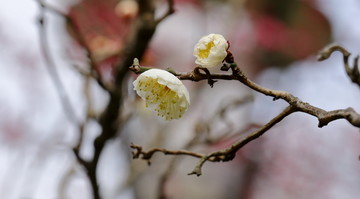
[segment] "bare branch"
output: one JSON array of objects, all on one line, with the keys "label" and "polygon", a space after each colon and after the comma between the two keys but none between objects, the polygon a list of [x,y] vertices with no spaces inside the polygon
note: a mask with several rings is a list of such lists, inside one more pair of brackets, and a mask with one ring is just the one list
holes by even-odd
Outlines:
[{"label": "bare branch", "polygon": [[[240,140],[228,148],[204,155],[188,151],[173,151],[169,150],[156,148],[144,153],[139,146],[134,148],[138,149],[133,158],[138,158],[140,154],[144,157],[142,159],[149,160],[155,152],[161,152],[167,155],[187,155],[200,158],[199,162],[194,169],[189,175],[201,175],[201,171],[203,164],[207,161],[211,161],[215,162],[220,161],[231,161],[235,156],[237,151],[250,142],[258,138],[276,124],[289,115],[295,112],[302,112],[313,116],[317,118],[319,122],[318,126],[322,127],[335,120],[342,119],[346,120],[355,127],[360,127],[360,115],[352,108],[334,110],[332,111],[326,111],[320,108],[313,106],[308,103],[302,101],[298,98],[287,92],[278,90],[269,89],[257,84],[246,77],[239,67],[235,63],[231,63],[223,68],[232,69],[232,74],[220,73],[222,74],[210,74],[210,72],[201,67],[196,67],[193,71],[186,73],[178,73],[169,69],[165,69],[176,76],[181,80],[201,81],[207,79],[210,86],[212,87],[215,82],[215,79],[228,80],[236,80],[242,83],[251,89],[267,96],[271,96],[275,100],[281,99],[287,102],[289,105],[286,109],[268,123],[263,126],[243,139]],[[138,65],[134,64],[128,68],[137,74],[150,69],[151,68],[144,68]],[[348,54],[347,51],[336,46],[334,49],[342,51],[344,54]],[[330,53],[325,53],[321,56],[325,58],[329,57]],[[205,74],[200,72],[200,70],[204,70]]]},{"label": "bare branch", "polygon": [[[205,121],[200,122],[197,126],[198,135],[201,132],[205,132],[207,136],[206,135],[204,143],[208,144],[212,144],[220,141],[221,140],[233,140],[235,136],[236,137],[239,135],[230,135],[233,130],[233,123],[228,120],[225,116],[227,111],[240,107],[254,100],[254,96],[250,95],[248,95],[244,97],[243,98],[232,101],[221,106],[220,107],[213,116]],[[210,137],[210,132],[211,126],[217,123],[221,122],[225,123],[225,129],[219,130],[217,131],[221,132],[221,135],[214,137],[215,138]],[[249,127],[244,128],[246,129],[242,129],[237,132],[247,132],[250,130]]]},{"label": "bare branch", "polygon": [[[89,46],[85,40],[84,36],[81,33],[78,27],[74,22],[72,18],[70,18],[67,14],[60,11],[52,6],[48,4],[46,4],[40,0],[38,0],[41,5],[49,11],[65,18],[67,25],[72,34],[75,38],[78,43],[85,49],[90,66],[90,73],[84,73],[84,71],[80,71],[81,74],[85,75],[89,75],[93,77],[97,82],[99,86],[106,90],[110,90],[111,86],[110,85],[106,85],[103,81],[94,58],[92,54]],[[78,69],[79,70],[80,69],[76,67],[76,69]]]},{"label": "bare branch", "polygon": [[[354,110],[350,108],[331,111],[326,111],[320,108],[311,105],[307,103],[302,101],[298,98],[294,96],[290,93],[283,91],[270,89],[263,87],[247,78],[240,68],[233,62],[232,67],[232,74],[207,74],[201,73],[197,67],[192,71],[188,73],[177,73],[172,71],[168,71],[177,76],[181,80],[200,81],[205,79],[209,80],[210,79],[214,80],[218,79],[225,80],[236,80],[242,83],[253,90],[263,94],[267,96],[271,96],[275,100],[281,99],[285,101],[295,109],[300,112],[303,112],[309,114],[318,118],[319,122],[319,127],[322,127],[326,125],[330,122],[339,119],[345,119],[355,127],[360,127],[360,115]],[[143,70],[141,66],[136,66],[132,65],[129,69],[137,73]],[[210,87],[212,84],[210,81]]]},{"label": "bare branch", "polygon": [[[200,144],[204,144],[209,145],[224,139],[230,132],[231,127],[231,123],[225,119],[225,115],[228,110],[244,105],[253,100],[253,96],[248,95],[240,99],[235,100],[225,104],[219,108],[219,110],[215,112],[215,114],[206,121],[202,122],[195,126],[193,139],[191,139],[181,148],[185,149],[180,151],[189,150],[191,148]],[[158,189],[158,196],[157,198],[161,199],[172,198],[167,195],[165,187],[167,181],[173,173],[178,163],[181,159],[175,155],[170,161],[164,173],[160,177]],[[215,120],[225,122],[228,129],[226,131],[229,133],[223,133],[222,135],[215,138],[210,138],[210,124],[217,122]],[[245,131],[240,131],[243,132]]]},{"label": "bare branch", "polygon": [[133,144],[129,146],[135,150],[132,154],[134,159],[139,158],[143,159],[148,161],[148,164],[150,164],[150,160],[155,153],[159,152],[165,155],[185,155],[195,157],[200,159],[198,163],[193,170],[189,175],[195,174],[200,177],[203,164],[207,161],[216,162],[220,162],[231,161],[235,156],[237,151],[239,150],[248,143],[258,138],[266,132],[272,127],[286,117],[292,113],[297,111],[291,106],[286,107],[279,115],[274,118],[269,122],[257,130],[225,149],[217,151],[207,154],[196,153],[191,151],[181,150],[171,150],[163,148],[155,148],[148,151],[144,152],[141,146]]},{"label": "bare branch", "polygon": [[64,110],[66,115],[68,119],[71,123],[76,122],[74,123],[78,124],[78,119],[76,116],[75,112],[66,92],[63,84],[57,70],[56,66],[50,53],[49,45],[48,36],[46,33],[46,22],[47,22],[45,17],[46,11],[47,8],[43,2],[39,0],[38,2],[40,6],[39,27],[39,35],[41,47],[41,50],[45,60],[46,64],[45,64],[56,88],[58,94]]},{"label": "bare branch", "polygon": [[246,137],[240,140],[229,147],[225,149],[214,152],[203,156],[199,161],[192,172],[188,174],[190,175],[194,175],[200,176],[202,173],[202,167],[204,163],[212,158],[213,158],[212,161],[228,161],[232,160],[235,156],[237,151],[239,150],[248,143],[258,138],[283,119],[292,113],[296,111],[292,106],[289,106],[283,110],[280,114],[275,117],[269,122],[263,126],[259,129],[250,134]]},{"label": "bare branch", "polygon": [[[103,130],[98,137],[94,140],[94,155],[92,159],[88,161],[83,159],[79,153],[81,146],[84,128],[87,120],[91,116],[91,101],[88,102],[87,112],[87,118],[84,123],[78,123],[80,134],[78,144],[72,149],[79,163],[84,166],[91,184],[94,198],[101,199],[97,177],[97,167],[100,156],[106,144],[110,139],[114,138],[121,129],[125,120],[122,120],[120,112],[123,96],[123,80],[128,71],[127,68],[131,63],[134,57],[142,57],[155,31],[158,24],[169,15],[173,12],[173,1],[169,0],[169,10],[161,19],[155,20],[154,2],[150,0],[138,0],[140,8],[138,16],[134,24],[133,32],[120,56],[120,62],[115,65],[115,81],[114,85],[105,85],[101,78],[100,74],[97,70],[98,68],[85,39],[74,22],[65,14],[39,0],[37,1],[41,7],[40,28],[40,32],[42,40],[44,55],[49,63],[47,65],[57,87],[65,109],[71,121],[75,121],[75,115],[69,101],[64,93],[60,80],[53,63],[48,53],[47,42],[44,25],[45,21],[44,15],[46,9],[65,18],[69,27],[76,39],[86,50],[91,68],[91,73],[86,75],[87,80],[91,77],[95,79],[102,88],[109,93],[110,97],[109,103],[99,118],[95,118]],[[86,98],[89,98],[89,93],[85,91]]]},{"label": "bare branch", "polygon": [[76,39],[82,47],[86,50],[87,54],[87,57],[89,61],[90,67],[90,75],[97,81],[98,85],[102,87],[105,90],[110,90],[112,89],[111,85],[105,84],[99,71],[98,72],[99,68],[97,65],[94,57],[92,53],[91,52],[90,48],[82,34],[81,34],[79,29],[74,22],[69,16],[66,15],[64,16],[67,21],[67,24],[69,28],[72,32]]},{"label": "bare branch", "polygon": [[110,98],[107,106],[99,118],[98,121],[102,129],[102,131],[98,137],[94,141],[94,155],[87,168],[87,172],[93,188],[94,194],[94,198],[100,198],[96,172],[99,159],[102,152],[107,142],[111,139],[120,134],[125,121],[120,118],[121,114],[120,113],[123,100],[123,81],[128,73],[128,66],[131,65],[135,57],[142,58],[155,31],[158,24],[154,19],[155,13],[154,4],[153,6],[154,1],[148,0],[138,0],[139,6],[139,14],[134,23],[133,32],[130,33],[131,36],[127,42],[122,52],[119,56],[121,61],[115,65],[114,77],[115,77],[114,85],[112,87],[113,89],[108,90]]},{"label": "bare branch", "polygon": [[163,148],[154,148],[148,151],[143,151],[142,147],[138,145],[134,144],[131,144],[130,147],[136,151],[132,151],[133,159],[137,159],[140,158],[144,160],[147,160],[149,165],[151,164],[150,160],[155,153],[159,152],[164,154],[165,155],[185,155],[194,157],[198,158],[202,158],[204,155],[205,154],[196,153],[191,151],[181,150],[170,150]]},{"label": "bare branch", "polygon": [[349,58],[351,54],[343,47],[339,45],[333,44],[324,49],[319,53],[318,60],[321,61],[325,60],[329,58],[333,52],[338,51],[342,53],[343,55],[343,57],[344,67],[347,74],[352,81],[352,82],[358,84],[360,87],[360,74],[358,64],[359,56],[356,56],[354,59],[352,68],[349,64]]},{"label": "bare branch", "polygon": [[167,11],[163,16],[156,20],[156,24],[158,24],[164,20],[166,18],[175,12],[174,5],[174,0],[167,0],[168,7]]}]

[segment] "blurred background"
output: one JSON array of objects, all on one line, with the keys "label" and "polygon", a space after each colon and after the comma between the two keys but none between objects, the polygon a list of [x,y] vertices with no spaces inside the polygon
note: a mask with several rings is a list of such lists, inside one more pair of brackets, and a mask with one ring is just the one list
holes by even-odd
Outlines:
[{"label": "blurred background", "polygon": [[[135,143],[147,149],[158,147],[173,149],[186,149],[204,153],[224,148],[267,122],[284,108],[286,104],[253,92],[238,82],[218,81],[212,89],[204,82],[183,81],[190,92],[191,106],[180,120],[165,122],[147,110],[133,91],[132,82],[137,76],[130,73],[123,83],[126,96],[123,102],[122,117],[127,118],[117,136],[109,141],[101,155],[97,172],[101,194],[104,199],[159,198],[164,196],[175,199],[191,198],[226,199],[302,198],[357,199],[360,194],[360,142],[359,129],[353,127],[345,121],[336,121],[320,129],[315,118],[301,113],[292,114],[260,138],[252,142],[239,151],[234,161],[223,163],[206,163],[203,168],[203,176],[188,176],[198,160],[191,157],[174,157],[158,154],[153,157],[149,167],[145,160],[132,160],[130,144]],[[316,53],[330,43],[339,43],[355,55],[360,54],[360,1],[354,0],[175,0],[175,13],[160,23],[140,64],[161,68],[170,67],[179,72],[191,71],[194,67],[193,47],[201,36],[211,33],[221,33],[231,44],[230,48],[238,64],[251,79],[268,88],[284,90],[315,106],[328,110],[351,107],[360,112],[359,87],[351,83],[343,68],[341,54],[335,53],[328,61],[316,62]],[[78,138],[78,126],[64,112],[58,91],[49,72],[40,45],[45,38],[39,36],[39,25],[40,7],[35,0],[0,1],[0,199],[83,199],[92,198],[91,187],[85,171],[77,162],[72,150]],[[112,64],[120,59],[118,55],[126,47],[126,39],[130,37],[132,25],[138,13],[138,4],[132,0],[87,0],[81,1],[61,0],[48,0],[47,4],[72,18],[89,47],[104,81],[112,82]],[[108,103],[109,95],[93,81],[88,81],[79,71],[88,67],[86,53],[62,16],[52,12],[46,12],[49,51],[76,116],[80,120],[86,117],[86,100],[91,99],[94,113],[100,113]],[[92,146],[93,140],[101,131],[99,124],[93,120],[89,120],[84,127],[84,140],[79,154],[85,158],[92,157],[94,150]],[[156,0],[156,17],[166,12],[167,5],[165,0]]]}]

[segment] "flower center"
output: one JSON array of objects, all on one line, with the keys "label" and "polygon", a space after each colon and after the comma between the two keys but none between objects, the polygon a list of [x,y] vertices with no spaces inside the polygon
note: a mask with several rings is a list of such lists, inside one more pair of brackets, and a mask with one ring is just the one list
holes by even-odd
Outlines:
[{"label": "flower center", "polygon": [[208,43],[207,44],[205,49],[200,49],[199,52],[199,57],[202,58],[207,58],[209,56],[211,48],[214,46],[214,42],[212,41]]},{"label": "flower center", "polygon": [[158,115],[163,117],[168,120],[176,118],[180,118],[185,111],[186,107],[180,105],[181,103],[181,99],[178,95],[178,93],[173,90],[171,90],[168,86],[157,83],[157,79],[150,78],[146,78],[147,80],[139,82],[139,90],[144,91],[145,93],[146,106],[156,111]]}]

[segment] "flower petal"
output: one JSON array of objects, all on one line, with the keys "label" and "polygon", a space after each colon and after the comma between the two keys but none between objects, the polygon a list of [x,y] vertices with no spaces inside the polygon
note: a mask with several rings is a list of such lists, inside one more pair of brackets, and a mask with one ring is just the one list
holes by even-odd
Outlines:
[{"label": "flower petal", "polygon": [[222,62],[223,62],[227,55],[228,44],[227,41],[222,35],[218,34],[210,34],[201,38],[194,48],[194,55],[197,59],[196,58],[195,63],[200,65],[204,67],[211,67],[220,66]]},{"label": "flower petal", "polygon": [[156,112],[160,116],[167,120],[179,119],[187,109],[190,104],[189,94],[186,88],[179,79],[172,74],[164,70],[156,69],[150,69],[139,75],[137,79],[133,82],[134,88],[139,96],[146,102],[146,106],[150,109]]}]

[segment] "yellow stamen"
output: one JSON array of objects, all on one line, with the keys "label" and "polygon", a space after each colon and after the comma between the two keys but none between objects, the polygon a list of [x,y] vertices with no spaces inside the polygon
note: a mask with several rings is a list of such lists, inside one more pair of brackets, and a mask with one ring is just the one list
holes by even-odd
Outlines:
[{"label": "yellow stamen", "polygon": [[211,48],[214,46],[214,42],[212,41],[207,44],[205,49],[203,49],[199,50],[199,57],[202,58],[207,58],[209,56]]}]

